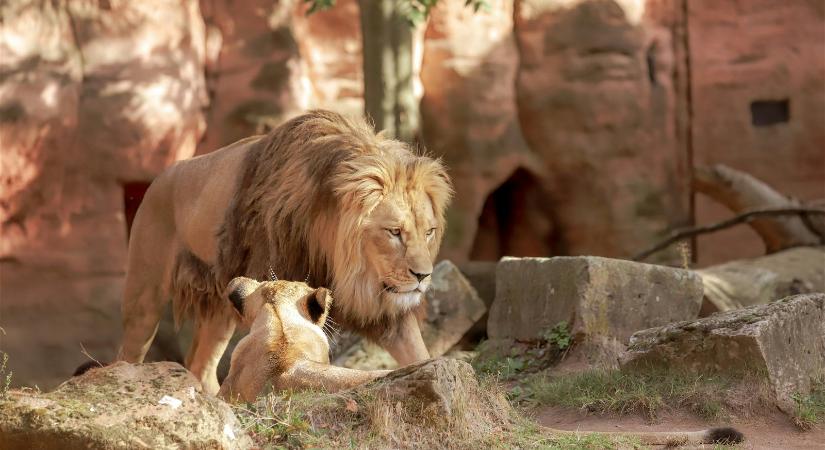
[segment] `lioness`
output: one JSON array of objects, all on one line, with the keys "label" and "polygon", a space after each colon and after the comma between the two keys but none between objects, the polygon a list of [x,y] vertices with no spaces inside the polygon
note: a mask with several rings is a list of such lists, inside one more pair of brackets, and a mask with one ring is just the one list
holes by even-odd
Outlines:
[{"label": "lioness", "polygon": [[270,266],[284,279],[307,279],[310,285],[331,287],[337,298],[329,313],[342,326],[377,341],[402,365],[428,358],[416,318],[444,232],[444,213],[452,193],[451,183],[441,162],[414,154],[407,144],[377,135],[362,119],[348,119],[330,111],[313,111],[283,123],[267,135],[248,138],[214,152],[175,164],[154,180],[136,214],[131,233],[122,313],[124,331],[118,359],[141,363],[153,339],[164,307],[171,297],[176,321],[191,312],[196,322],[193,344],[184,362],[210,393],[218,392],[216,367],[235,328],[232,307],[221,301],[221,293],[230,280],[240,275],[264,280]]},{"label": "lioness", "polygon": [[240,314],[241,323],[251,331],[238,344],[232,354],[229,373],[220,388],[219,395],[228,400],[240,399],[251,403],[269,385],[276,390],[314,388],[332,392],[352,387],[384,375],[390,371],[362,371],[332,366],[329,362],[329,343],[323,330],[333,299],[328,290],[324,288],[313,289],[301,282],[275,281],[261,283],[244,277],[231,280],[226,294]]}]

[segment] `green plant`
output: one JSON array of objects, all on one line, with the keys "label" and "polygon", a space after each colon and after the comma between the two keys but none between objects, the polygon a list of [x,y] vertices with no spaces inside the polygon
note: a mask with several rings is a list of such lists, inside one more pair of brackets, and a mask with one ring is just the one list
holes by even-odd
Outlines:
[{"label": "green plant", "polygon": [[791,397],[795,403],[794,408],[794,423],[800,428],[804,430],[809,430],[825,419],[825,382],[821,381],[814,384],[811,394],[806,395],[796,392]]},{"label": "green plant", "polygon": [[561,350],[565,350],[569,348],[572,342],[572,337],[569,330],[567,321],[561,321],[545,332],[543,337],[549,344],[554,345]]}]

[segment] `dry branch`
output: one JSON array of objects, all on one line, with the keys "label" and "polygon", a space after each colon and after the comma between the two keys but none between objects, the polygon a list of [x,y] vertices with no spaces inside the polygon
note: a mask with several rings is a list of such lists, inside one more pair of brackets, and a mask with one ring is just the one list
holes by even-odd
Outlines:
[{"label": "dry branch", "polygon": [[748,174],[723,165],[715,165],[711,167],[700,167],[695,169],[693,186],[696,192],[702,193],[724,205],[737,214],[753,211],[792,211],[796,209],[801,211],[785,214],[764,214],[747,222],[764,241],[768,254],[787,248],[806,245],[817,245],[822,243],[825,236],[825,220],[821,217],[812,217],[800,202],[777,191],[767,184]]},{"label": "dry branch", "polygon": [[[667,238],[648,249],[637,254],[631,258],[635,261],[641,261],[653,254],[665,249],[674,243],[696,236],[721,230],[743,223],[749,223],[757,221],[761,217],[799,216],[803,215],[808,217],[813,216],[821,216],[825,217],[825,208],[789,207],[779,208],[750,210],[726,220],[713,224],[704,226],[690,227],[676,230]],[[811,245],[815,245],[819,244],[819,240],[814,242],[802,244],[798,243],[790,246]]]}]

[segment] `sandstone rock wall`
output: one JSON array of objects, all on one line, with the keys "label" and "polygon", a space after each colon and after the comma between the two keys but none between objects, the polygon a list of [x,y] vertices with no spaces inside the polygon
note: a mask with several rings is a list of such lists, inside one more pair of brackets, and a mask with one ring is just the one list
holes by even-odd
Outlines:
[{"label": "sandstone rock wall", "polygon": [[[692,119],[694,162],[697,166],[720,163],[751,174],[786,194],[808,201],[825,198],[825,69],[825,4],[816,0],[722,2],[700,0],[688,2],[689,44],[691,65]],[[702,265],[763,254],[763,245],[747,226],[699,238],[698,259]],[[697,199],[696,222],[703,223],[720,220],[731,214],[724,208],[699,195]]]},{"label": "sandstone rock wall", "polygon": [[668,228],[689,222],[688,193],[682,181],[686,175],[685,158],[677,139],[676,92],[674,86],[674,57],[669,29],[644,20],[644,2],[591,0],[568,2],[521,0],[516,3],[515,28],[521,59],[516,85],[520,122],[527,142],[544,164],[547,175],[542,182],[558,239],[556,254],[595,254],[618,257],[625,257],[652,241]]},{"label": "sandstone rock wall", "polygon": [[9,353],[16,383],[50,386],[66,378],[85,357],[79,352],[81,344],[102,361],[113,358],[118,344],[120,296],[126,257],[126,224],[124,218],[124,183],[150,180],[174,161],[192,156],[205,127],[202,110],[207,104],[204,77],[204,28],[197,1],[172,0],[84,2],[13,1],[0,5],[0,143],[0,327],[0,348]]}]

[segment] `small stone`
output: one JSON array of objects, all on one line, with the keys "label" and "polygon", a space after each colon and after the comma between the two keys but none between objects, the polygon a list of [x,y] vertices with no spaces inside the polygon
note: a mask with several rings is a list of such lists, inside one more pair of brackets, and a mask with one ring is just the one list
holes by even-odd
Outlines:
[{"label": "small stone", "polygon": [[677,365],[692,371],[705,371],[733,374],[749,371],[766,374],[775,394],[779,406],[787,412],[792,412],[794,407],[792,396],[797,393],[807,394],[811,391],[812,383],[825,377],[825,293],[792,296],[772,303],[727,312],[696,320],[681,322],[637,332],[632,337],[622,366],[629,369],[654,365]]}]

